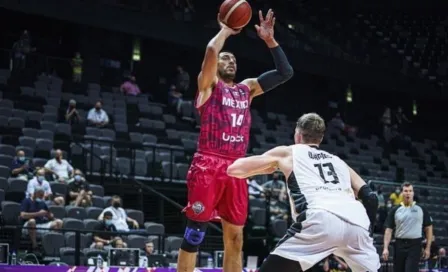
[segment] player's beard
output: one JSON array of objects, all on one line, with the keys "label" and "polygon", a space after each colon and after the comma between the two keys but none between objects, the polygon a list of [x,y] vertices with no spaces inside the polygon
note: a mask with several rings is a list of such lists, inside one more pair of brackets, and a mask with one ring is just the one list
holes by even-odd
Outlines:
[{"label": "player's beard", "polygon": [[228,73],[224,71],[219,71],[219,77],[224,81],[232,81],[232,83],[235,78],[236,74],[237,73]]}]

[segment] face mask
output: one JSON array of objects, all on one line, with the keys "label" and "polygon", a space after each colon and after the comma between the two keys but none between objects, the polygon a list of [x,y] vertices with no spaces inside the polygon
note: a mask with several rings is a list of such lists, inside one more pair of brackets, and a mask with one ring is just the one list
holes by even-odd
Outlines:
[{"label": "face mask", "polygon": [[19,161],[23,162],[27,159],[23,156],[19,157],[18,158]]},{"label": "face mask", "polygon": [[106,227],[107,226],[113,225],[112,224],[112,220],[108,219],[110,220],[105,220]]},{"label": "face mask", "polygon": [[117,208],[121,206],[120,202],[114,202],[113,205],[114,208]]},{"label": "face mask", "polygon": [[101,107],[95,107],[96,110],[99,111],[101,110]]},{"label": "face mask", "polygon": [[40,182],[44,181],[45,177],[44,179],[44,176],[39,176],[38,175],[37,180]]},{"label": "face mask", "polygon": [[75,181],[81,181],[82,177],[79,175],[75,175],[74,177]]},{"label": "face mask", "polygon": [[392,204],[387,204],[387,207],[390,208],[392,207]]},{"label": "face mask", "polygon": [[378,194],[381,194],[383,192],[380,190],[378,190]]},{"label": "face mask", "polygon": [[36,198],[35,201],[38,202],[43,202],[43,199],[39,198]]},{"label": "face mask", "polygon": [[397,195],[400,194],[400,190],[397,190],[395,191]]}]

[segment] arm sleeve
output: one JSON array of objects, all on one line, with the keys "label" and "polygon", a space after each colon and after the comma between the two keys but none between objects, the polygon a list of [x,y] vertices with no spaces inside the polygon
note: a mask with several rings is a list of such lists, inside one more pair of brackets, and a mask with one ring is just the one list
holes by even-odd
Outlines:
[{"label": "arm sleeve", "polygon": [[429,213],[426,208],[424,208],[420,206],[423,212],[423,227],[427,227],[433,225],[432,219]]},{"label": "arm sleeve", "polygon": [[399,206],[395,206],[397,207],[392,208],[389,212],[385,221],[385,228],[395,229],[395,214]]}]

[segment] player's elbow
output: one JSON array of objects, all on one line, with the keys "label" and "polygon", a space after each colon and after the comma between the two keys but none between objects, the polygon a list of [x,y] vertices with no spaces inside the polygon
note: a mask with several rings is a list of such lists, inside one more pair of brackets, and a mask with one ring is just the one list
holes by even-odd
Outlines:
[{"label": "player's elbow", "polygon": [[292,66],[291,65],[287,65],[282,73],[284,81],[285,82],[291,79],[294,75],[294,70]]},{"label": "player's elbow", "polygon": [[227,175],[233,177],[240,178],[244,178],[244,174],[234,163],[227,168]]}]

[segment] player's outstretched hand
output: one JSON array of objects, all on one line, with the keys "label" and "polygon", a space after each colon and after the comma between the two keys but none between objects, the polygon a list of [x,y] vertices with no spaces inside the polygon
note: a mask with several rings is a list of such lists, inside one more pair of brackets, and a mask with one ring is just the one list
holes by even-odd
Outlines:
[{"label": "player's outstretched hand", "polygon": [[259,25],[255,25],[255,28],[259,37],[263,40],[266,41],[274,39],[274,29],[275,21],[274,12],[270,8],[265,16],[267,17],[263,17],[263,14],[261,10],[259,12],[259,17],[260,23]]},{"label": "player's outstretched hand", "polygon": [[222,20],[219,19],[220,17],[218,12],[217,19],[217,20],[220,26],[221,30],[224,30],[226,32],[230,35],[235,35],[240,33],[242,29],[243,28],[239,29],[236,30],[229,27],[220,21]]}]

